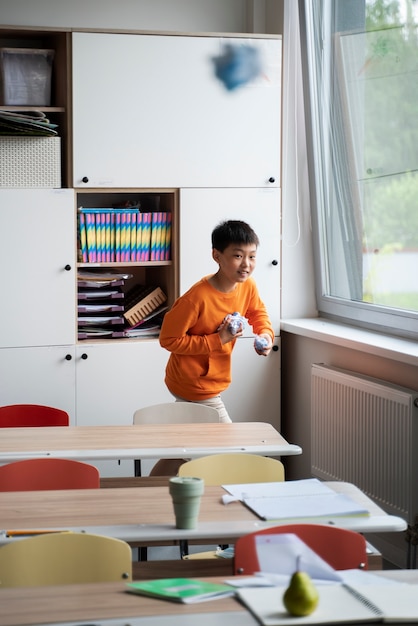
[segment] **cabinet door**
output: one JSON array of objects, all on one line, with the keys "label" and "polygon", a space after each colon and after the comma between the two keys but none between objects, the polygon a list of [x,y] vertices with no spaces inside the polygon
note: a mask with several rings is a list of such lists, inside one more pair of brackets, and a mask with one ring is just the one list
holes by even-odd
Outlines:
[{"label": "cabinet door", "polygon": [[77,414],[77,425],[132,424],[133,412],[140,407],[172,400],[172,396],[167,390],[164,383],[165,367],[169,354],[159,344],[157,340],[127,340],[125,344],[121,342],[89,344],[80,343],[76,348]]},{"label": "cabinet door", "polygon": [[[79,344],[76,349],[77,413],[77,425],[97,425],[132,424],[134,411],[140,407],[174,400],[164,384],[165,368],[169,353],[161,348],[157,340],[143,340],[102,344]],[[102,475],[112,476],[119,475],[126,476],[133,475],[134,467],[133,461],[109,461],[93,462],[99,469]]]},{"label": "cabinet door", "polygon": [[70,417],[70,424],[75,426],[75,384],[74,361],[74,346],[55,346],[14,349],[6,348],[0,349],[0,405],[33,403],[53,406],[69,412]]},{"label": "cabinet door", "polygon": [[[281,61],[281,39],[162,35],[139,35],[115,33],[73,33],[73,126],[74,186],[109,187],[255,187],[280,185]],[[215,74],[215,60],[224,57],[227,45],[239,55],[249,49],[260,59],[261,70],[255,79],[233,90],[228,90]],[[250,66],[244,62],[243,77]]]},{"label": "cabinet door", "polygon": [[41,189],[1,189],[0,194],[0,265],[2,269],[2,299],[0,333],[0,347],[17,347],[74,344],[75,340],[75,329],[76,245],[73,191],[68,189],[51,190]]},{"label": "cabinet door", "polygon": [[276,429],[280,430],[281,380],[281,369],[280,338],[276,337],[273,349],[267,357],[258,356],[253,347],[253,338],[241,337],[236,343],[232,357],[232,381],[230,386],[222,395],[224,402],[233,421],[259,421],[271,423]]},{"label": "cabinet door", "polygon": [[[257,254],[257,265],[253,275],[257,283],[260,294],[267,307],[276,335],[280,333],[280,189],[181,189],[180,194],[180,262],[179,266],[180,282],[180,293],[184,293],[189,287],[203,276],[216,272],[218,267],[211,258],[211,231],[221,220],[236,219],[247,221],[256,232],[260,240],[260,244]],[[251,334],[251,329],[247,329],[247,333]]]}]

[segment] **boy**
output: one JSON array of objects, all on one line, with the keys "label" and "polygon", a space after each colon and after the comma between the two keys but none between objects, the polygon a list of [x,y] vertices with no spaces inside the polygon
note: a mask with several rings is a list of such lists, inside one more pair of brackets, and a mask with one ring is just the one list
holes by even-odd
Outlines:
[{"label": "boy", "polygon": [[167,365],[165,381],[168,388],[177,400],[203,403],[218,409],[220,422],[232,422],[220,395],[231,383],[231,354],[237,338],[243,334],[243,323],[235,333],[229,326],[233,312],[237,312],[249,321],[255,334],[265,339],[265,347],[254,346],[257,353],[266,357],[271,351],[274,333],[266,308],[259,295],[255,282],[251,277],[256,265],[256,254],[259,243],[257,235],[246,222],[229,220],[221,223],[212,231],[212,256],[219,268],[215,274],[203,278],[177,299],[170,311],[165,315],[160,334],[160,345],[171,352]]}]

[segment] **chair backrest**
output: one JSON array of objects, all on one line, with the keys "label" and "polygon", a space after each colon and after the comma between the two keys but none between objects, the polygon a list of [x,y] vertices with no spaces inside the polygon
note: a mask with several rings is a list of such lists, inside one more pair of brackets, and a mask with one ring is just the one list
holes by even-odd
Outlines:
[{"label": "chair backrest", "polygon": [[99,470],[94,466],[80,461],[64,459],[46,458],[38,458],[13,462],[0,466],[0,492],[14,491],[52,490],[63,489],[87,489],[100,488],[100,477]]},{"label": "chair backrest", "polygon": [[141,408],[135,411],[133,418],[133,424],[172,423],[191,423],[195,422],[206,423],[219,422],[219,414],[217,410],[211,407],[190,402],[169,402],[149,406]]},{"label": "chair backrest", "polygon": [[51,533],[18,540],[0,547],[0,587],[38,586],[98,582],[128,581],[132,579],[132,554],[130,546],[125,542],[114,538],[84,533]]},{"label": "chair backrest", "polygon": [[333,526],[317,524],[290,524],[265,529],[251,533],[239,538],[235,544],[234,573],[239,574],[251,575],[261,570],[257,557],[255,537],[260,534],[292,533],[296,535],[330,565],[336,570],[351,569],[367,569],[367,559],[366,540],[362,535],[353,531]]},{"label": "chair backrest", "polygon": [[179,476],[192,476],[203,478],[206,485],[214,485],[244,483],[269,482],[284,481],[285,477],[284,467],[281,461],[271,458],[258,455],[243,453],[227,453],[206,456],[191,460],[181,465],[178,471]]},{"label": "chair backrest", "polygon": [[12,428],[17,427],[56,426],[69,426],[69,414],[63,410],[53,407],[34,404],[15,404],[0,407],[0,427]]},{"label": "chair backrest", "polygon": [[[217,410],[209,406],[188,402],[169,402],[143,407],[136,410],[133,416],[133,424],[157,424],[205,423],[219,422],[219,414]],[[184,461],[184,459],[163,459],[158,461],[150,471],[150,475],[173,475],[177,474],[178,468]],[[141,460],[137,458],[134,462],[134,470],[135,476],[141,475]]]}]

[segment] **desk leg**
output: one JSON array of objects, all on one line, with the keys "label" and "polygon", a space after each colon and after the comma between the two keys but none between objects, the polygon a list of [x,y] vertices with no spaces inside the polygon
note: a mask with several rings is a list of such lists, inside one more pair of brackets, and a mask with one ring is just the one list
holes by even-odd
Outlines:
[{"label": "desk leg", "polygon": [[406,540],[408,544],[407,553],[407,569],[415,569],[417,565],[417,556],[418,534],[418,516],[414,525],[408,525],[408,528],[406,532]]}]

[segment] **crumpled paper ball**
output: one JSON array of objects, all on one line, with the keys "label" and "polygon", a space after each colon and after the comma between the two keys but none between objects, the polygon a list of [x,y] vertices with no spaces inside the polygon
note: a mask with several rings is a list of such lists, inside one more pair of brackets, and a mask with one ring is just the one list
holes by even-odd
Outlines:
[{"label": "crumpled paper ball", "polygon": [[233,90],[248,83],[256,78],[262,72],[262,65],[258,48],[250,45],[241,45],[225,44],[222,54],[212,59],[215,67],[215,75],[224,85],[229,91]]}]

